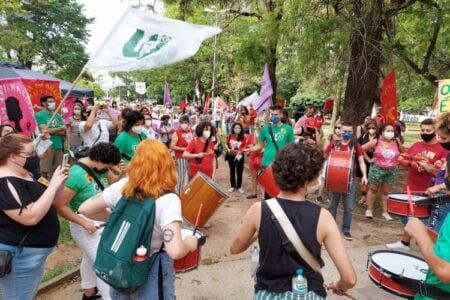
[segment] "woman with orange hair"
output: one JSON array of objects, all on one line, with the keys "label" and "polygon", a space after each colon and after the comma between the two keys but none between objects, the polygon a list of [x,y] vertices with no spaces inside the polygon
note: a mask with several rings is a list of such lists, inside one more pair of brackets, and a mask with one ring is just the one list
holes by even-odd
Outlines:
[{"label": "woman with orange hair", "polygon": [[[168,149],[164,144],[156,140],[145,140],[139,144],[134,155],[127,168],[128,177],[121,180],[105,189],[103,193],[83,203],[79,208],[80,213],[94,219],[107,218],[109,214],[108,208],[113,208],[123,198],[133,198],[142,199],[150,197],[156,200],[155,215],[151,244],[147,246],[151,260],[159,259],[163,269],[164,296],[170,299],[175,299],[174,288],[175,273],[172,260],[181,258],[198,247],[198,242],[196,236],[187,236],[183,241],[181,233],[182,221],[180,198],[174,192],[177,182],[176,167]],[[158,267],[151,269],[146,283],[131,295],[125,295],[111,288],[111,299],[158,299],[158,272]],[[164,250],[160,252],[162,244]]]}]

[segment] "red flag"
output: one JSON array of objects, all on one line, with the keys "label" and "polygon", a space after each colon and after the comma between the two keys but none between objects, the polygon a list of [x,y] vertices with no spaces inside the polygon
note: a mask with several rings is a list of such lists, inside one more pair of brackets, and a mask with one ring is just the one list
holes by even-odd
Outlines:
[{"label": "red flag", "polygon": [[[23,83],[25,86],[31,99],[33,106],[41,106],[40,100],[41,96],[46,95],[50,95],[54,97],[57,107],[61,99],[60,85],[59,81],[44,80],[26,79],[22,79]],[[39,111],[36,108],[35,111]]]},{"label": "red flag", "polygon": [[210,105],[210,97],[211,99],[209,92],[206,97],[205,103],[203,111],[203,113],[207,113],[209,111]]},{"label": "red flag", "polygon": [[387,75],[383,81],[381,95],[381,113],[384,118],[386,123],[393,124],[397,121],[397,105],[396,86],[396,82],[395,71],[393,71]]},{"label": "red flag", "polygon": [[179,107],[182,112],[186,107],[186,102],[183,98],[180,102]]}]

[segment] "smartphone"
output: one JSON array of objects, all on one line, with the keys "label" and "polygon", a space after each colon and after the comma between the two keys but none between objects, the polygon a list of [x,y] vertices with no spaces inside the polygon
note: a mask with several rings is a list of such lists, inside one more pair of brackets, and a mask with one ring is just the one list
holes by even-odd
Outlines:
[{"label": "smartphone", "polygon": [[63,157],[61,165],[62,167],[66,167],[69,163],[69,157],[70,157],[68,153],[67,153],[63,155]]}]

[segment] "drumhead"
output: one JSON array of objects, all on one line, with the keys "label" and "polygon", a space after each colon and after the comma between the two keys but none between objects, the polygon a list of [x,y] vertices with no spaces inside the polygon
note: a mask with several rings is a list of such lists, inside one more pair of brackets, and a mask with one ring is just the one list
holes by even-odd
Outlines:
[{"label": "drumhead", "polygon": [[[187,228],[181,228],[181,234],[183,241],[184,239],[185,238],[190,235],[193,235],[193,229]],[[197,238],[201,238],[203,235],[198,229],[195,234]]]},{"label": "drumhead", "polygon": [[223,196],[225,197],[223,198],[227,198],[229,197],[228,195],[222,187],[214,181],[210,177],[205,174],[201,172],[196,173],[200,176],[211,186],[219,193]]},{"label": "drumhead", "polygon": [[[388,198],[395,200],[406,201],[407,203],[409,195],[405,193],[389,193]],[[415,195],[413,193],[412,197],[413,201],[424,200],[429,198],[425,196]]]},{"label": "drumhead", "polygon": [[374,265],[393,275],[401,275],[404,277],[416,280],[425,280],[427,272],[429,268],[426,262],[420,258],[412,255],[393,251],[384,250],[382,251],[377,251],[371,254],[370,258]]}]

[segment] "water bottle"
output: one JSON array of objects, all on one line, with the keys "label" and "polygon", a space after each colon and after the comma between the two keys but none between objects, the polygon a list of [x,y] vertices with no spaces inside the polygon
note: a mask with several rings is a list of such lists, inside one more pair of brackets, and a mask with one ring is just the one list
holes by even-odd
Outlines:
[{"label": "water bottle", "polygon": [[308,292],[308,284],[306,279],[303,275],[303,269],[299,267],[296,271],[296,275],[292,278],[292,291],[294,295],[299,296],[303,296],[307,294]]},{"label": "water bottle", "polygon": [[251,251],[251,277],[255,279],[256,281],[256,273],[259,263],[259,250],[257,246],[255,245],[254,245]]},{"label": "water bottle", "polygon": [[136,255],[134,256],[134,260],[138,262],[141,262],[146,260],[147,258],[147,248],[144,246],[142,245],[136,249]]}]

